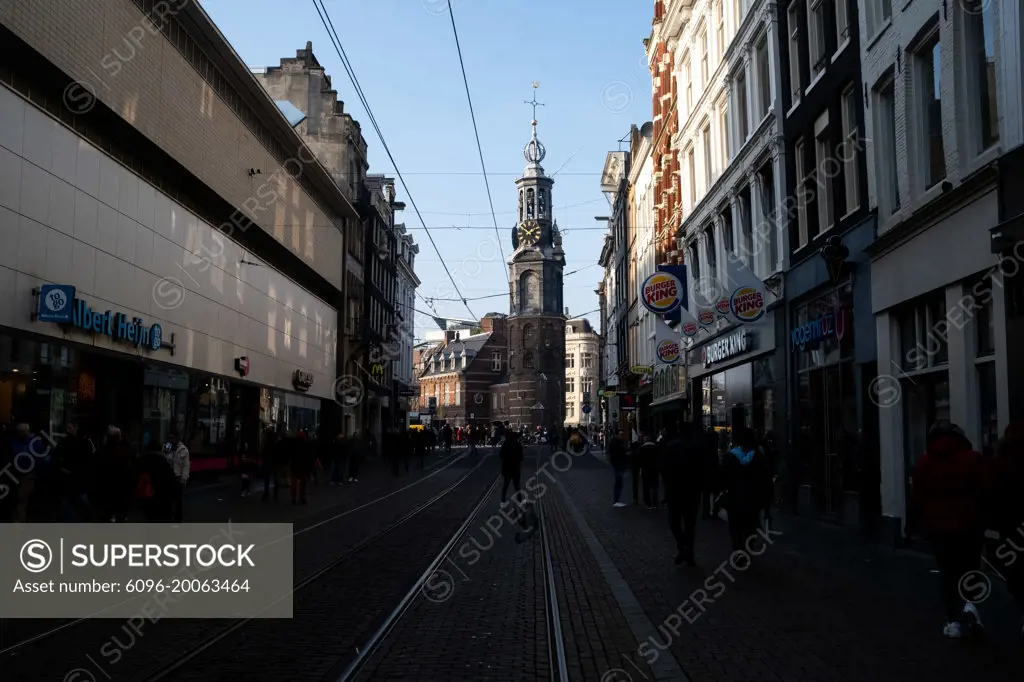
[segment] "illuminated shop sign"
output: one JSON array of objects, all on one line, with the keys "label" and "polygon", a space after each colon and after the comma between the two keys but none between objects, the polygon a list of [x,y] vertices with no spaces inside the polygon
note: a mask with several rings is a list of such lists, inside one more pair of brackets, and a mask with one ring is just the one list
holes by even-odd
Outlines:
[{"label": "illuminated shop sign", "polygon": [[754,349],[756,338],[752,332],[741,330],[731,335],[705,345],[702,349],[702,362],[705,367],[710,366]]},{"label": "illuminated shop sign", "polygon": [[791,342],[794,350],[802,351],[808,346],[813,346],[826,339],[833,337],[841,341],[846,331],[846,316],[843,307],[836,307],[831,310],[823,312],[816,318],[791,330]]},{"label": "illuminated shop sign", "polygon": [[164,342],[161,324],[146,325],[142,319],[120,312],[107,311],[103,312],[95,311],[83,300],[76,297],[75,287],[67,285],[42,285],[38,291],[38,303],[36,317],[38,321],[62,324],[87,332],[108,336],[116,341],[152,351],[156,351],[165,348],[173,351],[173,345]]}]

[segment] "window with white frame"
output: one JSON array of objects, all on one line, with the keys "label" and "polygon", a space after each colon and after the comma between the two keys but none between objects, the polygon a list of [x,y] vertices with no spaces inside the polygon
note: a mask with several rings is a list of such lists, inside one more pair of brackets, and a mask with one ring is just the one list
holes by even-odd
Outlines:
[{"label": "window with white frame", "polygon": [[866,0],[866,16],[868,31],[868,39],[873,38],[891,18],[892,12],[892,5],[891,0]]},{"label": "window with white frame", "polygon": [[719,211],[722,236],[724,251],[727,255],[735,253],[735,246],[733,236],[732,213],[731,203],[727,203],[723,204]]},{"label": "window with white frame", "polygon": [[689,54],[687,54],[683,59],[682,67],[685,84],[685,103],[684,120],[688,117],[692,109],[692,95],[693,91],[692,84],[692,75]]},{"label": "window with white frame", "polygon": [[701,88],[707,88],[709,81],[709,55],[708,32],[705,26],[701,32],[699,42],[701,53]]},{"label": "window with white frame", "polygon": [[825,24],[826,20],[825,13],[825,0],[808,0],[808,40],[810,71],[812,81],[824,71],[826,65]]},{"label": "window with white frame", "polygon": [[571,418],[575,416],[575,404],[571,402],[566,404],[566,416]]},{"label": "window with white frame", "polygon": [[918,94],[917,111],[918,124],[914,127],[919,131],[918,154],[921,161],[925,189],[930,188],[946,178],[946,167],[942,123],[941,80],[941,47],[938,26],[931,35],[924,40],[914,55],[916,82],[912,90]]},{"label": "window with white frame", "polygon": [[455,405],[457,406],[461,405],[461,383],[456,382],[454,392],[455,401]]},{"label": "window with white frame", "polygon": [[891,72],[875,89],[875,109],[877,141],[875,160],[878,180],[878,193],[879,211],[884,216],[891,215],[900,209],[900,202],[896,129],[896,110],[895,87],[893,76]]},{"label": "window with white frame", "polygon": [[806,246],[809,240],[809,232],[806,194],[808,181],[808,173],[806,167],[806,150],[803,138],[796,140],[794,147],[795,175],[798,185],[798,195],[796,205],[796,212],[798,248]]},{"label": "window with white frame", "polygon": [[720,140],[721,166],[723,169],[729,164],[731,151],[730,145],[729,111],[727,101],[724,100],[719,106],[719,120],[720,130],[719,134]]},{"label": "window with white frame", "polygon": [[567,377],[565,380],[565,394],[571,394],[575,393],[575,377]]},{"label": "window with white frame", "polygon": [[588,369],[593,367],[593,354],[590,352],[581,352],[581,367],[584,369]]},{"label": "window with white frame", "polygon": [[695,158],[695,154],[692,145],[687,152],[687,165],[689,177],[689,185],[690,203],[691,209],[696,203],[696,181]]},{"label": "window with white frame", "polygon": [[859,146],[857,122],[857,103],[855,87],[852,83],[842,92],[842,125],[843,135],[842,152],[840,156],[843,168],[846,214],[859,207],[859,191],[858,172]]},{"label": "window with white frame", "polygon": [[593,378],[583,378],[581,382],[581,394],[584,396],[592,396],[593,392]]},{"label": "window with white frame", "polygon": [[736,75],[735,81],[739,137],[737,146],[741,147],[745,143],[749,133],[749,124],[746,75],[745,69],[741,68]]},{"label": "window with white frame", "polygon": [[964,11],[960,13],[965,23],[965,46],[968,89],[971,95],[973,117],[977,124],[970,127],[977,132],[977,152],[982,152],[999,141],[999,120],[996,87],[995,21],[996,17],[996,4],[990,0],[964,0]]},{"label": "window with white frame", "polygon": [[758,109],[757,118],[758,122],[765,117],[771,109],[772,97],[770,77],[770,67],[767,34],[760,39],[755,48],[755,60],[757,72]]},{"label": "window with white frame", "polygon": [[739,255],[748,266],[752,266],[754,250],[753,233],[753,207],[751,186],[747,184],[740,192],[739,197],[739,232],[740,248]]},{"label": "window with white frame", "polygon": [[791,98],[790,107],[795,106],[801,99],[803,86],[801,72],[804,50],[800,40],[801,32],[801,19],[799,9],[802,0],[794,0],[788,7],[789,53],[789,66]]},{"label": "window with white frame", "polygon": [[450,399],[449,392],[450,386],[446,383],[444,386],[444,394],[443,405],[448,406],[450,403]]},{"label": "window with white frame", "polygon": [[835,0],[834,4],[835,10],[835,15],[837,43],[837,51],[843,47],[850,40],[850,30],[847,4],[849,0]]},{"label": "window with white frame", "polygon": [[707,121],[701,131],[703,147],[704,159],[704,167],[705,191],[710,190],[713,173],[713,158],[710,121]]},{"label": "window with white frame", "polygon": [[918,298],[898,311],[897,316],[900,344],[900,354],[899,363],[903,372],[920,371],[948,365],[949,359],[948,337],[950,324],[946,312],[945,290],[941,289]]},{"label": "window with white frame", "polygon": [[571,352],[565,355],[565,368],[575,368],[575,354]]},{"label": "window with white frame", "polygon": [[817,194],[816,198],[818,225],[817,235],[831,228],[834,222],[832,179],[835,174],[830,166],[830,162],[835,163],[829,138],[829,125],[828,114],[826,111],[817,121],[815,125],[815,168],[817,187]]},{"label": "window with white frame", "polygon": [[713,277],[717,276],[717,259],[716,242],[714,234],[714,223],[710,222],[704,230],[706,261],[708,265],[708,273]]},{"label": "window with white frame", "polygon": [[496,393],[492,393],[492,409],[495,410],[498,408],[498,394]]},{"label": "window with white frame", "polygon": [[720,60],[724,55],[726,50],[725,37],[725,21],[724,4],[723,0],[718,0],[715,7],[716,41],[719,58]]},{"label": "window with white frame", "polygon": [[692,241],[688,247],[688,266],[693,280],[697,280],[701,278],[701,273],[699,259],[699,253],[696,241]]}]

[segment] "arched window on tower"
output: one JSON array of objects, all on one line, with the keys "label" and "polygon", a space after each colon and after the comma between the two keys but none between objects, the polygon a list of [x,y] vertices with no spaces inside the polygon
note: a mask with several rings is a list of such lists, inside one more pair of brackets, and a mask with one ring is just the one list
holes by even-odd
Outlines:
[{"label": "arched window on tower", "polygon": [[536,272],[528,271],[521,276],[519,282],[519,309],[520,313],[524,313],[530,310],[539,307],[539,284]]},{"label": "arched window on tower", "polygon": [[518,214],[519,218],[519,222],[522,222],[524,217],[523,213],[524,207],[524,193],[521,189],[519,193]]},{"label": "arched window on tower", "polygon": [[533,345],[534,330],[533,325],[528,324],[523,327],[522,334],[522,345],[524,349],[529,348]]},{"label": "arched window on tower", "polygon": [[526,207],[527,214],[527,218],[530,219],[534,218],[535,214],[535,197],[533,188],[526,189],[526,200],[527,204]]},{"label": "arched window on tower", "polygon": [[533,369],[535,365],[534,364],[534,357],[532,352],[525,352],[523,358],[523,369]]},{"label": "arched window on tower", "polygon": [[542,188],[538,190],[538,216],[543,217],[547,215],[547,193],[545,189]]}]

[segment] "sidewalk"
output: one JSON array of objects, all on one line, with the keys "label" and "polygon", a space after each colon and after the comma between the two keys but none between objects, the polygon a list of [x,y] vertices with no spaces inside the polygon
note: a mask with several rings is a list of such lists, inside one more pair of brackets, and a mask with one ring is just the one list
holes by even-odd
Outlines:
[{"label": "sidewalk", "polygon": [[[990,632],[985,642],[951,641],[941,637],[943,615],[938,600],[938,578],[931,557],[862,541],[856,533],[794,517],[778,517],[772,543],[748,565],[741,557],[738,570],[728,563],[731,549],[724,521],[699,522],[696,554],[700,569],[677,568],[673,565],[674,545],[663,511],[611,507],[612,474],[603,462],[595,458],[574,467],[559,479],[638,598],[647,617],[662,630],[657,645],[667,647],[691,680],[814,680],[1020,680],[1024,666],[1024,649],[1019,641],[1020,625],[1004,587],[995,579],[992,595],[979,606]],[[642,659],[636,649],[621,654]],[[653,643],[647,643],[645,651],[657,650]]]}]

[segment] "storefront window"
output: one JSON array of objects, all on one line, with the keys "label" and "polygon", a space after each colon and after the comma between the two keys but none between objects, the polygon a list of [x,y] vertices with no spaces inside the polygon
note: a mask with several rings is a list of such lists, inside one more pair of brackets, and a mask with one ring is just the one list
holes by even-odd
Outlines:
[{"label": "storefront window", "polygon": [[78,419],[78,377],[77,372],[78,354],[67,346],[0,334],[0,423],[28,422],[33,431],[45,430],[57,436],[63,433],[69,420]]},{"label": "storefront window", "polygon": [[207,375],[196,379],[189,391],[189,425],[186,431],[187,445],[191,454],[224,455],[224,444],[227,438],[229,382],[223,378]]},{"label": "storefront window", "polygon": [[143,425],[140,446],[143,451],[157,450],[166,442],[171,432],[175,431],[184,438],[188,438],[189,434],[185,433],[188,398],[189,376],[184,372],[152,366],[147,366],[144,371],[143,406]]},{"label": "storefront window", "polygon": [[320,399],[277,390],[269,389],[261,389],[260,399],[261,425],[263,429],[273,429],[288,435],[293,435],[304,429],[312,438],[318,434],[320,425]]},{"label": "storefront window", "polygon": [[897,318],[901,348],[899,367],[900,371],[924,370],[948,364],[948,325],[952,324],[946,319],[945,290],[938,290],[916,300],[899,311]]},{"label": "storefront window", "polygon": [[981,439],[980,448],[987,455],[994,454],[995,445],[999,438],[998,412],[997,405],[995,359],[977,364],[979,402]]},{"label": "storefront window", "polygon": [[904,445],[907,470],[911,474],[918,460],[926,450],[928,431],[938,420],[950,420],[950,400],[948,375],[945,370],[906,378],[901,382],[902,390],[902,400],[896,405],[903,404],[904,434]]}]

